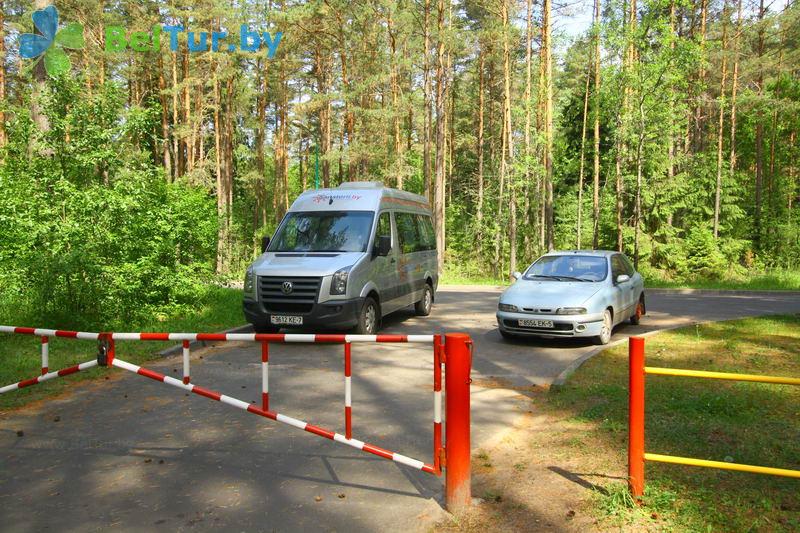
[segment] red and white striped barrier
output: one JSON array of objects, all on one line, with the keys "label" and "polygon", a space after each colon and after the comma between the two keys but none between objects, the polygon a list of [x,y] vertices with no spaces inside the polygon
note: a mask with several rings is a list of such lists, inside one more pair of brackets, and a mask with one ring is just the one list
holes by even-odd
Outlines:
[{"label": "red and white striped barrier", "polygon": [[6,386],[0,387],[0,394],[16,390],[41,383],[47,381],[72,374],[98,366],[98,362],[95,360],[76,365],[53,372],[48,372],[41,375],[12,384]]},{"label": "red and white striped barrier", "polygon": [[[0,388],[0,394],[97,366],[114,366],[288,425],[377,456],[437,475],[446,470],[446,499],[448,508],[454,512],[470,505],[470,450],[469,391],[472,350],[472,341],[467,334],[424,335],[279,334],[213,333],[96,333],[8,326],[0,326],[0,332],[40,336],[42,344],[42,375]],[[352,438],[352,343],[426,343],[433,345],[433,460],[431,464]],[[344,405],[345,435],[269,410],[269,344],[271,343],[324,343],[344,345],[344,378],[345,392]],[[261,342],[262,391],[260,408],[246,402],[191,383],[190,360],[190,345],[191,341],[232,342]],[[183,379],[179,380],[116,358],[114,341],[182,341]],[[49,337],[58,337],[99,341],[98,361],[92,361],[55,372],[48,372]],[[447,433],[445,446],[442,441],[442,365],[447,365],[446,384]]]}]

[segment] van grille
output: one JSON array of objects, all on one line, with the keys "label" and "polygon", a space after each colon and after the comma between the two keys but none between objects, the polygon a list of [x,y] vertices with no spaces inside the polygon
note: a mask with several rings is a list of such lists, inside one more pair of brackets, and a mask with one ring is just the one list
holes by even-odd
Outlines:
[{"label": "van grille", "polygon": [[[306,313],[311,312],[316,301],[321,281],[320,277],[258,277],[259,299],[267,312],[277,312]],[[282,291],[284,282],[291,282],[292,290],[288,295]]]}]

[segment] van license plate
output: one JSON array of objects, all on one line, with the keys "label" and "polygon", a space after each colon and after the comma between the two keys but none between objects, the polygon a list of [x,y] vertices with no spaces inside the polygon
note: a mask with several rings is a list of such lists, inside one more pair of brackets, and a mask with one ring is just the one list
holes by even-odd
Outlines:
[{"label": "van license plate", "polygon": [[521,319],[517,322],[519,322],[519,326],[524,327],[547,328],[553,328],[554,324],[552,320],[529,320]]},{"label": "van license plate", "polygon": [[303,325],[303,318],[304,317],[300,316],[273,315],[272,315],[270,320],[272,325]]}]

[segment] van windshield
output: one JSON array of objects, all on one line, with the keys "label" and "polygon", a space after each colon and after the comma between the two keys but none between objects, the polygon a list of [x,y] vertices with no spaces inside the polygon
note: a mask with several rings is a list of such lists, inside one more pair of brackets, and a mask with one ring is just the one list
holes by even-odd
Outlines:
[{"label": "van windshield", "polygon": [[288,213],[269,247],[268,252],[365,252],[368,244],[374,213],[369,211],[322,211],[318,212],[294,212]]}]

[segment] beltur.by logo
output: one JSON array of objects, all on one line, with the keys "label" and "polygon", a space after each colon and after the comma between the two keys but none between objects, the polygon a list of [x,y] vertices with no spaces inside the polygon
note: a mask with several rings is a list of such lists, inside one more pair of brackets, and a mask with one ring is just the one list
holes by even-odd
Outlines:
[{"label": "beltur.by logo", "polygon": [[[176,51],[183,40],[178,38],[181,33],[186,33],[186,46],[190,52],[232,52],[239,50],[246,52],[256,52],[264,45],[270,59],[274,57],[282,38],[282,32],[275,33],[251,31],[247,24],[242,24],[237,35],[231,36],[225,31],[202,32],[188,31],[181,26],[153,26],[151,32],[134,31],[128,35],[125,28],[121,26],[109,26],[105,28],[105,52],[120,52],[129,49],[138,52],[155,51],[160,50],[162,34],[168,34],[170,50]],[[82,49],[84,45],[83,25],[71,22],[59,30],[59,15],[56,7],[52,5],[32,13],[32,20],[39,33],[22,33],[19,39],[19,53],[22,58],[43,60],[46,71],[50,76],[57,76],[70,70],[71,66],[70,60],[64,49]],[[238,43],[233,42],[238,36]]]},{"label": "beltur.by logo", "polygon": [[24,33],[20,36],[19,45],[19,52],[20,56],[28,59],[43,58],[45,69],[49,75],[54,76],[69,71],[71,64],[64,48],[73,49],[80,49],[84,47],[83,26],[78,23],[70,23],[60,30],[58,29],[59,17],[57,9],[53,6],[49,6],[44,9],[35,11],[31,16],[34,24],[41,34]]},{"label": "beltur.by logo", "polygon": [[110,52],[124,51],[128,47],[135,51],[142,52],[159,50],[162,34],[168,33],[170,50],[177,51],[179,46],[179,34],[186,33],[186,45],[189,52],[233,52],[237,50],[248,52],[257,52],[262,45],[266,47],[269,59],[274,57],[282,37],[282,32],[278,32],[272,35],[268,32],[259,33],[251,30],[246,24],[241,24],[238,35],[238,46],[231,41],[231,36],[225,31],[200,32],[188,31],[183,26],[165,26],[155,25],[150,32],[135,31],[126,36],[126,28],[119,26],[108,26],[105,30],[105,51]]}]

